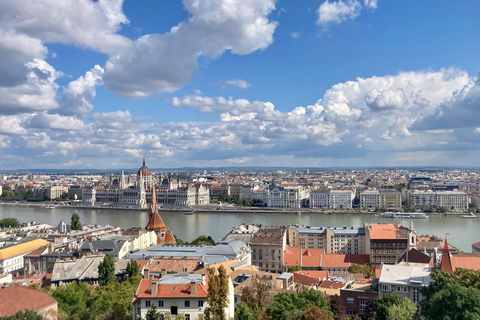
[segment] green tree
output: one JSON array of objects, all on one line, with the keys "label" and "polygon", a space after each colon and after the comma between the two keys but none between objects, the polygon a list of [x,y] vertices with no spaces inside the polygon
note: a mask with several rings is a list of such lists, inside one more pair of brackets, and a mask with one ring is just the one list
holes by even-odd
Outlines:
[{"label": "green tree", "polygon": [[126,271],[128,276],[130,277],[139,276],[140,274],[139,266],[137,262],[137,261],[132,259],[132,260],[127,263]]},{"label": "green tree", "polygon": [[272,280],[266,279],[263,277],[256,276],[251,279],[250,285],[246,286],[242,289],[242,301],[247,303],[248,307],[253,311],[257,320],[265,319],[267,318],[266,311],[266,307],[270,305],[273,301],[273,294],[271,293],[273,286]]},{"label": "green tree", "polygon": [[298,294],[293,292],[287,291],[283,291],[276,295],[274,300],[272,304],[267,308],[267,314],[273,319],[282,320],[287,319],[287,315],[293,310],[297,310],[302,312],[308,307],[314,305],[318,306],[321,309],[330,312],[330,308],[329,301],[323,297],[322,293],[313,289],[307,289]]},{"label": "green tree", "polygon": [[257,318],[254,311],[248,306],[246,302],[242,301],[241,301],[236,304],[236,309],[234,319],[237,320],[256,320]]},{"label": "green tree", "polygon": [[79,317],[87,312],[87,308],[90,303],[90,299],[91,291],[84,282],[71,282],[73,283],[56,288],[51,295],[53,298],[57,300],[59,309],[68,315],[69,319],[75,316]]},{"label": "green tree", "polygon": [[149,310],[147,311],[146,316],[146,320],[160,320],[161,314],[156,310],[156,306],[153,304]]},{"label": "green tree", "polygon": [[420,290],[425,299],[420,302],[422,313],[427,319],[476,319],[480,318],[480,271],[457,268],[454,273],[449,273],[437,270],[430,275],[434,281]]},{"label": "green tree", "polygon": [[16,218],[3,218],[5,219],[0,220],[0,228],[18,227],[22,225],[21,224]]},{"label": "green tree", "polygon": [[293,272],[300,271],[302,270],[301,266],[297,265],[294,265],[296,266],[289,267],[287,271],[289,272]]},{"label": "green tree", "polygon": [[216,270],[213,268],[209,269],[209,280],[208,295],[209,293],[208,302],[209,306],[205,310],[205,316],[206,320],[226,320],[226,315],[224,310],[228,305],[228,299],[229,291],[228,280],[225,268],[221,266]]},{"label": "green tree", "polygon": [[211,236],[200,235],[200,236],[195,239],[191,242],[188,244],[193,245],[200,245],[215,246],[216,244],[216,243]]},{"label": "green tree", "polygon": [[0,320],[43,320],[43,317],[38,314],[37,312],[30,310],[26,310],[24,311],[20,311],[15,314],[15,315],[7,317],[0,317]]},{"label": "green tree", "polygon": [[115,274],[115,267],[113,259],[109,254],[105,254],[103,261],[99,263],[98,270],[98,281],[100,285],[105,285],[109,283],[115,282],[116,279]]},{"label": "green tree", "polygon": [[80,222],[80,215],[79,217],[78,213],[74,212],[72,215],[71,220],[71,227],[70,225],[71,230],[81,230],[82,228],[82,224]]},{"label": "green tree", "polygon": [[376,315],[376,319],[381,320],[414,320],[418,319],[417,313],[416,306],[412,301],[407,298],[402,298],[398,295],[394,293],[390,293],[378,299],[375,305]]},{"label": "green tree", "polygon": [[330,308],[334,315],[334,319],[337,320],[341,320],[346,319],[347,316],[346,311],[345,305],[343,304],[343,300],[337,295],[333,295],[328,298],[329,300]]}]

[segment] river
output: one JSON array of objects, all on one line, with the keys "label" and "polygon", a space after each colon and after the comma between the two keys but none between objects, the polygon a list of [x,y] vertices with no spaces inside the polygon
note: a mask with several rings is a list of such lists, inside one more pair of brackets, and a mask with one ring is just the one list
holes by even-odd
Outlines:
[{"label": "river", "polygon": [[[181,212],[163,211],[159,213],[169,229],[182,240],[190,241],[200,235],[209,235],[216,240],[221,239],[233,226],[243,223],[277,226],[286,225],[301,225],[341,227],[361,227],[365,222],[378,223],[382,222],[393,223],[401,223],[410,227],[410,219],[397,219],[377,218],[372,214],[330,214],[304,213],[300,215],[280,213],[230,213],[219,212],[197,213],[190,215],[185,215]],[[69,208],[60,208],[48,209],[44,207],[35,205],[22,205],[0,204],[0,218],[13,217],[22,222],[36,221],[56,226],[62,220],[69,223],[73,212],[77,212],[83,224],[97,224],[118,226],[122,228],[137,227],[145,227],[148,222],[148,211],[142,211]],[[421,219],[413,220],[414,228],[418,235],[435,235],[442,238],[448,233],[449,243],[464,251],[471,252],[471,244],[480,241],[480,219],[466,219],[459,216],[430,216],[430,219]]]}]

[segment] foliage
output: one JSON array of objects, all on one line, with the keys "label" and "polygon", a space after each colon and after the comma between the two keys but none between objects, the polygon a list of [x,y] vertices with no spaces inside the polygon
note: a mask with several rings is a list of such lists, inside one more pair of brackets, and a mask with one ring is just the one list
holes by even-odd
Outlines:
[{"label": "foliage", "polygon": [[408,206],[410,207],[405,207],[404,210],[404,212],[415,212],[417,211],[415,207],[414,207]]},{"label": "foliage", "polygon": [[67,192],[63,192],[61,196],[55,199],[57,201],[68,201],[70,198],[70,194]]},{"label": "foliage", "polygon": [[421,292],[425,299],[420,302],[422,309],[422,314],[428,319],[476,319],[480,318],[480,271],[457,268],[454,273],[449,273],[438,270],[432,273],[433,282],[426,287],[422,288]]},{"label": "foliage", "polygon": [[113,259],[108,253],[104,257],[103,261],[99,263],[98,270],[98,281],[100,285],[105,285],[109,283],[115,282],[116,279],[115,274],[115,267]]},{"label": "foliage", "polygon": [[375,273],[376,266],[367,264],[365,264],[362,266],[357,264],[353,264],[348,268],[349,273],[363,273],[365,277],[370,279],[374,277]]},{"label": "foliage", "polygon": [[401,183],[397,185],[396,184],[395,188],[397,191],[402,192],[402,191],[405,187],[406,186],[402,183]]},{"label": "foliage", "polygon": [[271,293],[272,285],[272,280],[265,279],[258,276],[253,277],[249,286],[245,286],[242,290],[242,301],[246,303],[249,308],[254,312],[256,319],[266,319],[266,307],[270,305],[273,301],[273,294]]},{"label": "foliage", "polygon": [[72,215],[71,220],[71,227],[70,225],[71,230],[81,230],[82,228],[82,224],[80,222],[80,215],[79,217],[78,213],[74,212]]},{"label": "foliage", "polygon": [[228,305],[228,296],[229,292],[228,281],[225,268],[221,266],[217,269],[218,273],[214,268],[209,269],[209,281],[208,292],[209,296],[208,301],[209,306],[205,310],[205,320],[226,320],[226,315],[224,310]]},{"label": "foliage", "polygon": [[381,320],[414,320],[418,319],[416,305],[412,301],[407,298],[402,298],[398,295],[394,293],[390,293],[380,298],[379,298],[375,305],[376,315],[376,319]]},{"label": "foliage", "polygon": [[254,311],[248,306],[246,302],[242,301],[241,301],[236,304],[236,309],[234,319],[237,320],[256,320],[257,318]]},{"label": "foliage", "polygon": [[325,310],[321,309],[317,306],[315,305],[311,305],[313,306],[310,306],[304,311],[303,320],[332,320],[334,319],[331,313]]},{"label": "foliage", "polygon": [[22,188],[15,192],[11,190],[3,190],[2,194],[0,196],[0,200],[9,201],[43,201],[47,200],[44,196],[38,197],[34,197],[33,194],[33,190],[27,190]]},{"label": "foliage", "polygon": [[137,261],[132,259],[131,261],[127,263],[126,271],[128,276],[130,277],[139,276],[140,274],[140,268],[137,262]]},{"label": "foliage", "polygon": [[377,212],[387,212],[388,210],[387,208],[383,207],[376,207],[374,211]]},{"label": "foliage", "polygon": [[141,278],[142,277],[138,276],[130,278],[123,283],[109,283],[103,286],[93,287],[88,286],[83,282],[75,282],[59,287],[54,290],[48,288],[45,292],[50,295],[58,301],[59,313],[64,315],[69,319],[78,320],[83,319],[128,320],[132,319],[133,313],[132,300]]},{"label": "foliage", "polygon": [[438,207],[436,208],[436,212],[441,213],[445,213],[449,212],[449,209],[446,207],[445,207],[441,206],[443,207]]},{"label": "foliage", "polygon": [[43,317],[38,314],[37,312],[30,310],[25,310],[24,312],[20,311],[15,314],[15,315],[7,317],[0,317],[0,320],[43,320]]},{"label": "foliage", "polygon": [[288,268],[288,272],[292,272],[290,273],[294,272],[303,270],[302,269],[301,266],[297,265],[293,266]]},{"label": "foliage", "polygon": [[288,291],[283,291],[276,295],[274,301],[267,309],[267,313],[271,318],[279,320],[287,319],[287,316],[291,316],[290,312],[293,310],[297,310],[302,312],[310,306],[316,305],[321,309],[330,312],[330,308],[328,300],[323,297],[322,293],[313,289],[306,289],[300,293],[296,293]]},{"label": "foliage", "polygon": [[185,244],[190,245],[200,245],[215,246],[216,244],[216,243],[211,236],[210,236],[201,235],[195,239],[191,242],[185,242]]},{"label": "foliage", "polygon": [[184,245],[185,243],[182,239],[178,238],[174,233],[173,235],[176,241],[177,246],[178,245]]},{"label": "foliage", "polygon": [[329,297],[330,308],[334,315],[334,319],[337,320],[342,320],[346,318],[347,317],[346,313],[346,309],[343,303],[343,300],[337,295],[333,295]]},{"label": "foliage", "polygon": [[5,218],[1,220],[0,221],[0,228],[17,227],[21,226],[21,223],[15,218]]},{"label": "foliage", "polygon": [[147,310],[146,316],[146,320],[160,320],[161,315],[160,312],[159,313],[156,309],[156,307],[154,303],[148,311]]}]

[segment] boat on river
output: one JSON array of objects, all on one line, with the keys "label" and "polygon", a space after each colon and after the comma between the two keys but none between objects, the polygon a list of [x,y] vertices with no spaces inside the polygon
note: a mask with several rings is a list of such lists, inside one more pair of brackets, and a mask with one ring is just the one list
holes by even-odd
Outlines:
[{"label": "boat on river", "polygon": [[420,212],[385,212],[383,213],[375,214],[375,217],[386,218],[394,218],[413,219],[426,219],[430,218],[424,213]]},{"label": "boat on river", "polygon": [[477,215],[476,215],[472,213],[471,213],[467,215],[463,215],[462,218],[477,218]]}]

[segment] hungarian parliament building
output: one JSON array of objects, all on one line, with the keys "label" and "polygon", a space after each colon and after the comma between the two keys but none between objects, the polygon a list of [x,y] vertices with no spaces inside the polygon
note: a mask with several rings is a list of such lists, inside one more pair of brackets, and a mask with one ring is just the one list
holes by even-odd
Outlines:
[{"label": "hungarian parliament building", "polygon": [[141,208],[147,208],[151,202],[152,189],[155,188],[156,199],[156,203],[161,206],[172,208],[181,208],[209,204],[210,196],[208,188],[201,184],[187,184],[183,185],[178,177],[175,179],[170,176],[163,178],[160,177],[159,181],[155,181],[155,179],[143,160],[143,166],[138,170],[136,181],[132,182],[126,180],[123,171],[119,178],[112,179],[109,185],[104,187],[95,187],[82,189],[82,202],[93,206],[97,203],[110,203],[113,205]]}]

